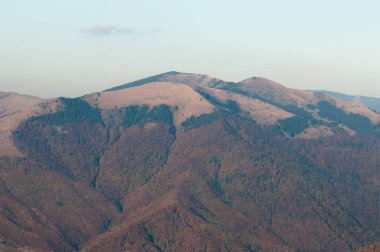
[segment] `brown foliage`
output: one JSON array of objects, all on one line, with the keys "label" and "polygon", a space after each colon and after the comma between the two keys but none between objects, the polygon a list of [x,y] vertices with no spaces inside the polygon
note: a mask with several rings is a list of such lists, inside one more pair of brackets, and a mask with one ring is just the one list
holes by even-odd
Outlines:
[{"label": "brown foliage", "polygon": [[161,124],[137,125],[127,128],[120,126],[109,128],[99,125],[92,126],[85,122],[70,123],[59,128],[34,122],[27,125],[23,133],[16,136],[17,146],[27,154],[24,158],[1,158],[0,163],[0,237],[5,244],[39,250],[54,251],[80,250],[87,251],[166,251],[190,250],[225,251],[294,251],[298,250],[321,251],[350,251],[376,241],[380,236],[379,195],[380,189],[379,158],[380,143],[377,139],[360,138],[337,133],[333,136],[314,140],[291,139],[281,134],[276,127],[261,126],[238,116],[227,115],[210,124],[192,130],[173,132],[170,126]]}]

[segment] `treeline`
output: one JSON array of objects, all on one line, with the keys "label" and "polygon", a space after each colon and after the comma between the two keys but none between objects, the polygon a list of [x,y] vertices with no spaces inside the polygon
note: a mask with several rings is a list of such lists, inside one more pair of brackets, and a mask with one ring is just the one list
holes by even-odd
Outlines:
[{"label": "treeline", "polygon": [[141,106],[134,105],[128,107],[123,110],[123,116],[122,125],[125,127],[129,127],[137,124],[149,122],[153,122],[171,125],[173,124],[173,114],[170,109],[169,105],[162,105],[155,107],[150,110],[148,106],[145,105]]},{"label": "treeline", "polygon": [[236,101],[232,100],[228,100],[224,102],[223,102],[218,99],[205,91],[201,88],[197,88],[197,90],[196,91],[212,104],[218,108],[220,108],[226,110],[235,114],[239,114],[241,111],[240,107],[239,106]]},{"label": "treeline", "polygon": [[100,110],[91,106],[91,105],[79,98],[60,98],[59,100],[63,105],[63,109],[55,113],[51,114],[44,115],[31,118],[30,121],[37,121],[42,122],[46,125],[63,125],[67,123],[80,122],[86,121],[92,124],[104,124],[102,119]]},{"label": "treeline", "polygon": [[320,122],[313,118],[312,114],[304,109],[291,104],[289,105],[284,105],[270,100],[258,95],[242,89],[241,84],[235,83],[230,83],[225,85],[222,89],[235,93],[251,98],[259,100],[277,107],[295,115],[295,116],[287,119],[279,120],[278,122],[280,127],[282,131],[286,132],[289,136],[293,137],[302,132],[306,129],[311,125],[321,124]]},{"label": "treeline", "polygon": [[319,116],[323,117],[333,121],[337,123],[341,123],[345,125],[351,129],[356,131],[359,134],[363,134],[367,132],[375,129],[374,125],[371,122],[367,117],[357,114],[351,112],[347,113],[343,110],[335,106],[327,101],[321,101],[316,105],[319,110]]},{"label": "treeline", "polygon": [[297,116],[295,116],[293,117],[281,120],[278,121],[279,124],[282,130],[288,134],[289,136],[293,137],[307,129],[309,127],[309,123],[310,119],[308,118]]},{"label": "treeline", "polygon": [[181,126],[185,131],[187,130],[199,128],[199,127],[210,124],[222,116],[219,113],[215,112],[212,113],[208,114],[203,114],[199,116],[192,116],[184,121],[185,122],[182,122]]},{"label": "treeline", "polygon": [[259,100],[272,105],[280,108],[288,112],[296,115],[302,117],[309,117],[311,116],[310,112],[307,111],[302,108],[300,108],[295,105],[285,105],[272,101],[261,96],[242,89],[243,84],[235,83],[229,83],[224,86],[220,88],[228,91],[238,94],[251,98]]}]

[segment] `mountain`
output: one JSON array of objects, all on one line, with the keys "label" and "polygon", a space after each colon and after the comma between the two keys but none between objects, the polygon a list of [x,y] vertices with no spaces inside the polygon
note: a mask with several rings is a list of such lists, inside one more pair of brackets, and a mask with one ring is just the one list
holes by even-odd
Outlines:
[{"label": "mountain", "polygon": [[94,92],[78,98],[60,98],[45,100],[14,94],[2,103],[5,111],[0,119],[0,134],[8,147],[0,150],[0,247],[8,250],[55,251],[354,251],[380,240],[380,168],[380,115],[364,105],[346,101],[317,92],[290,89],[267,79],[254,77],[238,83],[224,81],[203,75],[169,72],[99,92]]},{"label": "mountain", "polygon": [[357,103],[361,103],[366,105],[370,108],[376,111],[380,111],[380,98],[363,96],[354,96],[336,92],[322,90],[318,91],[321,92],[333,97],[335,97],[343,100]]}]

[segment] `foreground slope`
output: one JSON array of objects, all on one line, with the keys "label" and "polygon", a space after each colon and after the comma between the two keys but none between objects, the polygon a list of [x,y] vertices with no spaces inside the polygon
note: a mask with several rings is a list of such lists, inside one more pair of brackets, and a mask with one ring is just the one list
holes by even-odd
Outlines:
[{"label": "foreground slope", "polygon": [[380,240],[379,194],[380,190],[380,155],[379,115],[353,103],[348,103],[320,94],[289,89],[266,80],[256,79],[237,83],[225,82],[189,74],[165,73],[163,79],[147,79],[125,87],[72,99],[61,98],[40,102],[37,108],[46,108],[20,121],[12,131],[12,145],[23,155],[15,156],[4,154],[0,159],[0,245],[9,248],[25,248],[38,251],[187,251],[352,251]]}]

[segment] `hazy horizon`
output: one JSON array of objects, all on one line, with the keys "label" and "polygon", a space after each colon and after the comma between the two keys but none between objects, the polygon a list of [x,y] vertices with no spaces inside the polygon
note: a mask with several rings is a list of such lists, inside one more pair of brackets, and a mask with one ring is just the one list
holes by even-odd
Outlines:
[{"label": "hazy horizon", "polygon": [[0,28],[2,32],[0,43],[0,91],[10,91],[47,98],[60,96],[75,97],[101,90],[150,76],[170,71],[204,74],[224,80],[237,82],[253,76],[268,78],[291,88],[314,90],[328,90],[354,95],[380,97],[380,35],[376,31],[380,22],[380,1],[330,1],[324,0],[316,2],[295,0],[281,1],[276,0],[264,1],[186,1],[161,1],[145,0],[136,2],[114,1],[76,1],[54,2],[45,0],[29,1],[4,0],[0,4]]}]

